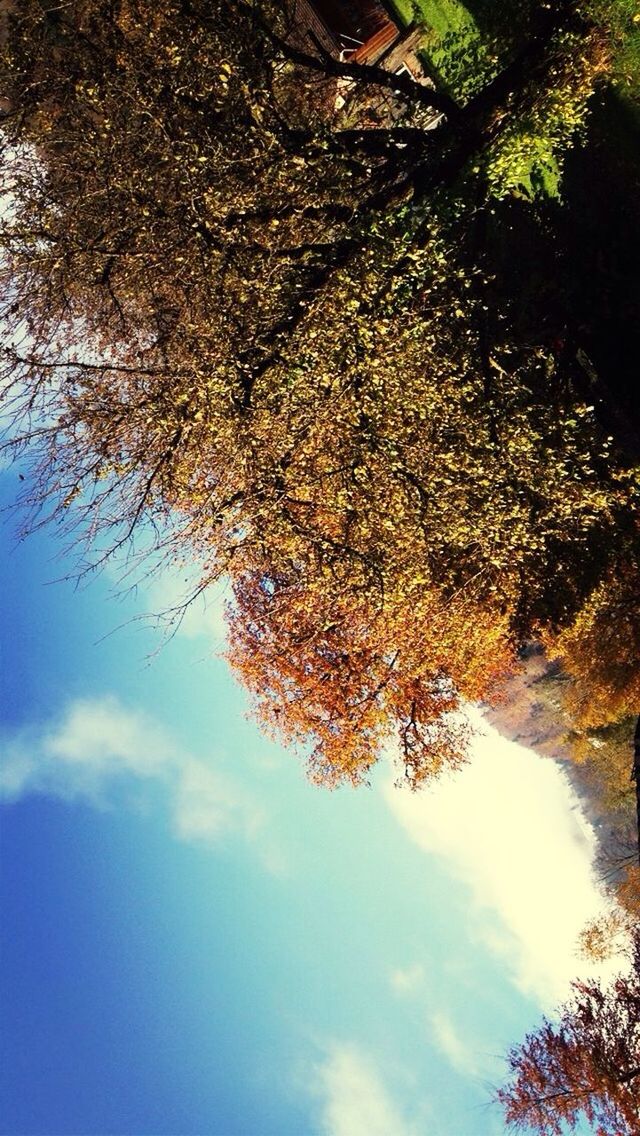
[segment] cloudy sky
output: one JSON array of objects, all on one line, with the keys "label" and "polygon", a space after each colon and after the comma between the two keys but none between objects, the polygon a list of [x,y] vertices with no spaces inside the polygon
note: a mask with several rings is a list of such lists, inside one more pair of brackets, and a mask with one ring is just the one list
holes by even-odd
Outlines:
[{"label": "cloudy sky", "polygon": [[[219,601],[192,609],[177,635],[161,649],[158,629],[134,617],[175,603],[183,581],[165,577],[127,597],[114,598],[108,573],[75,589],[52,532],[16,545],[10,520],[4,529],[0,576],[4,600],[0,789],[2,949],[0,977],[0,1123],[6,1136],[487,1136],[505,1130],[490,1095],[503,1073],[501,1055],[562,998],[581,964],[575,955],[575,934],[602,905],[592,873],[593,835],[558,767],[499,737],[479,719],[474,761],[461,775],[416,796],[397,788],[391,764],[382,762],[369,789],[328,792],[310,787],[296,758],[263,738],[247,716],[247,703],[218,655],[224,643]],[[0,479],[5,502],[15,494],[17,474],[5,470]]]}]

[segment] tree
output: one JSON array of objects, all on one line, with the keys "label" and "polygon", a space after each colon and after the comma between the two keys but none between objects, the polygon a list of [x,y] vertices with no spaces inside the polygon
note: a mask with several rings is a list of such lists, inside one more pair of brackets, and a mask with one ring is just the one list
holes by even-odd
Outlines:
[{"label": "tree", "polygon": [[[640,653],[640,625],[635,617],[640,605],[640,565],[632,550],[615,572],[607,575],[593,592],[575,620],[561,635],[552,649],[574,678],[570,693],[571,710],[576,721],[581,727],[596,730],[619,724],[637,715],[640,704],[640,674],[637,668],[637,660]],[[627,739],[629,756],[633,747]],[[632,764],[632,756],[628,757],[628,765]]]},{"label": "tree", "polygon": [[[566,626],[621,557],[619,531],[632,529],[637,483],[616,461],[589,405],[549,348],[514,343],[505,318],[499,336],[487,336],[487,286],[473,252],[490,163],[504,168],[507,127],[544,118],[536,92],[579,72],[580,91],[601,72],[601,39],[573,7],[543,5],[531,21],[527,40],[464,106],[408,78],[302,51],[290,34],[286,10],[271,4],[86,0],[64,7],[14,0],[9,17],[2,81],[4,116],[3,319],[7,330],[2,386],[11,426],[7,447],[36,453],[25,504],[85,538],[104,557],[137,537],[172,559],[199,558],[203,588],[224,575],[233,583],[232,646],[234,665],[257,696],[263,716],[312,750],[312,771],[324,783],[363,778],[388,734],[398,733],[407,777],[413,784],[464,755],[459,699],[485,697],[510,665],[514,641],[540,625]],[[365,125],[359,109],[372,92],[393,86],[395,109],[387,122]],[[338,78],[352,82],[357,95],[338,110],[327,93]],[[580,41],[580,67],[567,67]],[[446,114],[434,131],[433,110]]]},{"label": "tree", "polygon": [[507,1059],[512,1080],[496,1094],[504,1108],[507,1122],[518,1130],[532,1129],[544,1136],[561,1136],[565,1123],[572,1131],[580,1119],[585,1119],[594,1126],[599,1136],[636,1136],[640,1119],[640,934],[636,929],[633,939],[632,965],[629,973],[622,974],[606,989],[596,982],[574,983],[572,1001],[563,1009],[556,1024],[545,1020],[539,1030],[510,1052]]},{"label": "tree", "polygon": [[456,768],[465,758],[469,729],[459,709],[460,690],[469,698],[477,698],[503,674],[509,663],[506,620],[500,621],[468,595],[448,600],[423,577],[405,582],[401,594],[390,589],[384,603],[358,591],[347,577],[342,588],[331,570],[319,575],[298,569],[276,577],[258,571],[255,578],[248,574],[235,583],[236,606],[231,619],[229,661],[256,696],[262,722],[289,740],[311,747],[310,770],[313,779],[324,785],[361,781],[376,760],[391,723],[395,724],[406,778],[413,787],[446,767]]},{"label": "tree", "polygon": [[599,963],[618,955],[626,954],[629,935],[633,931],[634,919],[619,904],[615,904],[601,915],[588,921],[580,933],[578,941],[578,952],[583,958],[592,962]]}]

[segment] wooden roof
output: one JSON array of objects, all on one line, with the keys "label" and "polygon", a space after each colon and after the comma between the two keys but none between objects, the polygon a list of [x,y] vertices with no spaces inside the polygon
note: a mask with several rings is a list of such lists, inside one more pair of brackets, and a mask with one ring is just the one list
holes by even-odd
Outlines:
[{"label": "wooden roof", "polygon": [[350,61],[365,64],[375,63],[398,38],[400,34],[398,27],[389,20],[350,55]]},{"label": "wooden roof", "polygon": [[291,0],[290,13],[299,35],[315,38],[324,49],[335,55],[344,50],[355,49],[382,34],[384,43],[382,50],[400,34],[400,28],[380,0]]}]

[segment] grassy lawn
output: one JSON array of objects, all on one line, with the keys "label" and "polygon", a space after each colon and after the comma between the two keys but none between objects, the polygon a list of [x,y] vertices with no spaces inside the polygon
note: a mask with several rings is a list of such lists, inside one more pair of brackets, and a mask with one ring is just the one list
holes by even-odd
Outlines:
[{"label": "grassy lawn", "polygon": [[461,30],[469,18],[469,14],[462,4],[455,0],[414,0],[393,0],[393,5],[404,24],[409,24],[415,21],[433,29],[436,33],[443,37],[451,31]]},{"label": "grassy lawn", "polygon": [[[500,63],[518,41],[526,35],[527,20],[532,6],[531,0],[446,0],[391,0],[403,24],[418,23],[425,28],[424,55],[427,71],[456,97],[463,100],[479,89],[495,75]],[[617,0],[622,3],[633,3],[635,0]]]},{"label": "grassy lawn", "polygon": [[475,21],[467,9],[457,0],[422,0],[416,4],[417,14],[417,19],[432,29],[434,33],[443,39],[450,34],[478,36],[478,31]]},{"label": "grassy lawn", "polygon": [[[461,105],[489,82],[524,43],[541,0],[391,0],[403,24],[418,23],[424,30],[421,52],[425,71],[441,89],[447,90]],[[563,156],[576,142],[588,116],[589,78],[581,88],[580,66],[570,68],[556,92],[550,91],[547,101],[532,102],[531,118],[503,140],[502,152],[496,153],[491,185],[493,194],[511,193],[530,199],[560,197]],[[602,35],[602,53],[611,86],[617,92],[619,107],[626,106],[628,119],[640,116],[640,0],[585,0],[585,13]],[[602,69],[596,70],[598,58],[594,53],[592,90],[602,86]],[[576,63],[587,63],[587,59],[579,55]],[[629,144],[621,138],[621,148]],[[597,49],[599,40],[591,38]]]},{"label": "grassy lawn", "polygon": [[[478,89],[495,74],[499,64],[527,34],[530,17],[537,6],[535,0],[460,0],[390,0],[403,24],[419,23],[425,30],[424,53],[428,71],[455,95],[463,99]],[[637,0],[587,0],[585,11],[598,24],[608,31],[611,54],[611,77],[621,95],[640,102],[640,7]]]},{"label": "grassy lawn", "polygon": [[427,70],[438,82],[456,96],[463,97],[487,80],[486,51],[480,30],[471,12],[458,0],[393,0],[396,11],[404,24],[416,22],[424,26],[425,32],[423,53]]}]

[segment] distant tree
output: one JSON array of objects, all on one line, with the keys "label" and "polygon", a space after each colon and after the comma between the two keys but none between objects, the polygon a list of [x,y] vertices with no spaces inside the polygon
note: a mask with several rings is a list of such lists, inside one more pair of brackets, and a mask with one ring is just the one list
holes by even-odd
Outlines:
[{"label": "distant tree", "polygon": [[640,932],[635,931],[633,943],[632,965],[629,973],[621,974],[608,989],[595,982],[574,983],[572,1001],[563,1009],[557,1022],[544,1021],[540,1029],[508,1053],[508,1063],[512,1079],[496,1096],[504,1108],[508,1124],[517,1130],[532,1130],[543,1136],[560,1136],[567,1125],[572,1131],[581,1119],[593,1125],[598,1136],[636,1136],[640,1126]]},{"label": "distant tree", "polygon": [[634,926],[634,921],[627,911],[618,904],[614,904],[605,913],[589,921],[582,930],[578,939],[578,952],[584,958],[593,962],[601,962],[626,952],[628,944],[628,937]]},{"label": "distant tree", "polygon": [[[606,732],[606,727],[621,725],[623,736],[632,732],[631,719],[637,716],[640,705],[640,674],[637,663],[640,653],[640,623],[636,617],[640,607],[640,563],[631,548],[627,557],[612,571],[604,577],[574,621],[555,642],[552,650],[574,679],[568,698],[575,721],[584,728]],[[633,742],[626,737],[629,770],[633,762]]]}]

